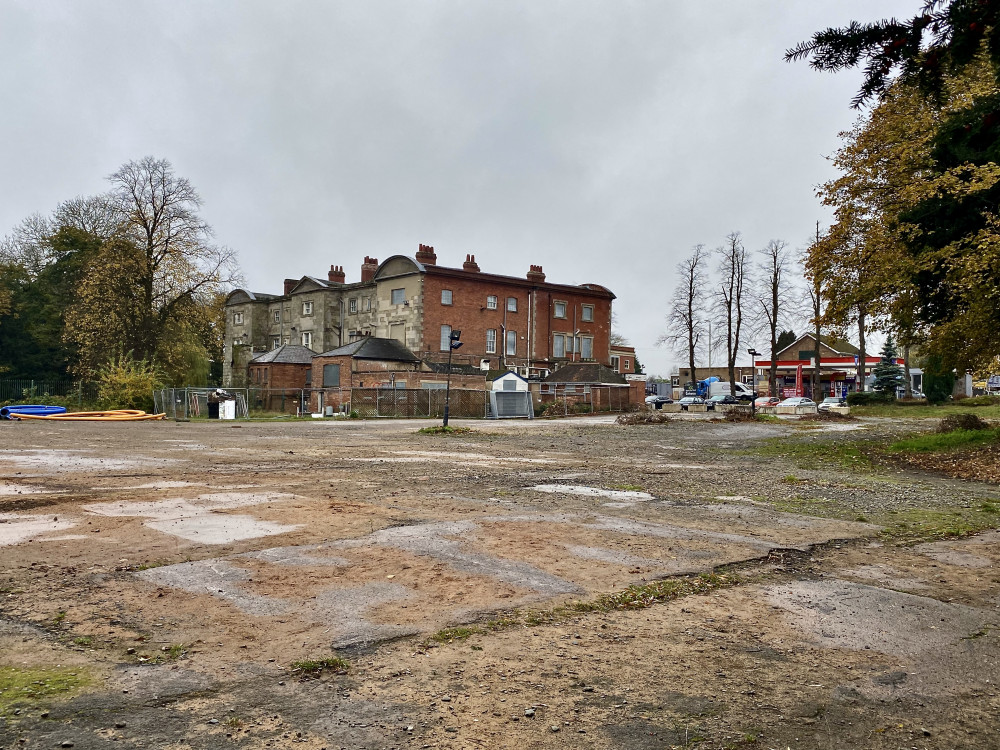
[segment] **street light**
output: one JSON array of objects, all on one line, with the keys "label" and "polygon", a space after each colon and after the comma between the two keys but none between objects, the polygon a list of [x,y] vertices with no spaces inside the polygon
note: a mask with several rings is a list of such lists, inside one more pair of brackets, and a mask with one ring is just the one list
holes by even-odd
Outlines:
[{"label": "street light", "polygon": [[452,330],[449,337],[449,352],[448,367],[446,385],[446,400],[444,410],[443,423],[443,427],[447,427],[449,419],[450,395],[450,379],[452,367],[452,352],[460,347],[464,344],[460,341],[461,330]]},{"label": "street light", "polygon": [[747,350],[749,355],[752,357],[753,375],[753,398],[751,402],[751,414],[754,419],[755,417],[755,404],[757,396],[756,375],[756,371],[755,358],[761,356],[761,353],[757,352],[754,347]]}]

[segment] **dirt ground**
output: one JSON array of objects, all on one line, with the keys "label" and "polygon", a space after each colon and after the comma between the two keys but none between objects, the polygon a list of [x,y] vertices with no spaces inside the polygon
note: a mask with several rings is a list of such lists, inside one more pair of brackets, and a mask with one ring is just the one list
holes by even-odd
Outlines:
[{"label": "dirt ground", "polygon": [[[661,425],[620,426],[610,418],[463,423],[472,433],[447,437],[416,434],[426,421],[358,421],[81,424],[0,422],[0,747],[302,748],[1000,748],[1000,531],[901,546],[875,521],[888,511],[908,516],[998,503],[1000,486],[898,469],[854,470],[833,459],[805,468],[774,445],[810,445],[833,454],[845,440],[883,441],[917,427],[878,419],[842,424],[726,424],[690,416]],[[695,593],[643,608],[617,610],[606,596],[662,580],[714,572],[727,576]],[[344,658],[350,666],[303,675],[299,662]],[[38,676],[35,690],[2,682],[11,675]],[[45,693],[57,673],[72,687]]]}]

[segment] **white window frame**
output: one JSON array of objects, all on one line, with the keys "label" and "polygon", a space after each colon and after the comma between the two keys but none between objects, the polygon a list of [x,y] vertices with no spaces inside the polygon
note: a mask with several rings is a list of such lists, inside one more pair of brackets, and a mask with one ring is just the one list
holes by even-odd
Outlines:
[{"label": "white window frame", "polygon": [[308,331],[303,331],[301,334],[301,345],[307,348],[311,348],[312,344],[312,332]]},{"label": "white window frame", "polygon": [[302,316],[309,316],[313,315],[313,301],[304,301],[302,304]]},{"label": "white window frame", "polygon": [[234,312],[233,317],[233,321],[234,325],[244,325],[244,312]]},{"label": "white window frame", "polygon": [[517,350],[517,331],[508,330],[506,333],[506,343],[505,348],[506,356],[516,356]]},{"label": "white window frame", "polygon": [[[553,317],[560,319],[565,319],[567,312],[567,302],[563,301],[555,301],[554,306]],[[561,314],[560,311],[560,306],[561,308]]]},{"label": "white window frame", "polygon": [[630,368],[630,359],[626,357],[622,359],[622,369],[625,370],[629,370]]},{"label": "white window frame", "polygon": [[559,359],[566,357],[566,337],[562,334],[553,334],[553,357]]},{"label": "white window frame", "polygon": [[582,305],[581,320],[583,322],[594,322],[594,305]]},{"label": "white window frame", "polygon": [[486,329],[486,337],[485,352],[491,354],[496,354],[496,341],[497,329]]},{"label": "white window frame", "polygon": [[282,322],[281,321],[281,314],[280,310],[274,310],[273,313],[273,322],[278,323]]},{"label": "white window frame", "polygon": [[486,308],[492,310],[496,310],[498,305],[498,297],[495,295],[487,295]]},{"label": "white window frame", "polygon": [[617,355],[611,355],[610,359],[612,368],[614,372],[619,373],[621,364],[621,358]]},{"label": "white window frame", "polygon": [[[581,359],[588,360],[593,359],[593,336],[583,336],[579,338],[579,348]],[[585,352],[589,349],[589,354]]]},{"label": "white window frame", "polygon": [[448,289],[441,289],[441,305],[451,306],[453,303],[453,294],[452,290]]},{"label": "white window frame", "polygon": [[350,314],[356,314],[358,311],[358,298],[350,298],[348,302],[348,310]]},{"label": "white window frame", "polygon": [[512,312],[517,312],[517,301],[518,301],[516,297],[507,297],[506,302],[506,307],[507,311]]},{"label": "white window frame", "polygon": [[372,308],[372,300],[370,296],[364,298],[364,303],[363,307],[366,312],[370,312]]},{"label": "white window frame", "polygon": [[280,342],[281,340],[279,336],[273,336],[272,339],[272,349],[276,349],[277,348],[281,345]]},{"label": "white window frame", "polygon": [[440,349],[442,351],[450,351],[452,327],[449,325],[441,325],[440,332],[441,330]]},{"label": "white window frame", "polygon": [[391,304],[395,305],[404,304],[406,301],[405,288],[400,288],[396,289],[391,289]]}]

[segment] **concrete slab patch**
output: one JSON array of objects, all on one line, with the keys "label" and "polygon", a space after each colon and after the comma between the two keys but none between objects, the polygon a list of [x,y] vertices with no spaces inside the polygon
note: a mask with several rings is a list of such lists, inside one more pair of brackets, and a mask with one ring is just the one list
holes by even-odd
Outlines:
[{"label": "concrete slab patch", "polygon": [[195,542],[207,544],[227,544],[238,541],[282,534],[299,529],[302,525],[288,525],[258,520],[251,516],[224,514],[197,514],[189,517],[147,521],[143,525],[155,530]]},{"label": "concrete slab patch", "polygon": [[826,647],[859,650],[867,649],[891,655],[912,655],[925,653],[954,644],[988,624],[995,615],[966,606],[944,603],[934,599],[841,580],[803,581],[767,588],[764,593],[771,604],[790,613],[789,624],[812,642]]},{"label": "concrete slab patch", "polygon": [[645,492],[626,490],[612,490],[578,485],[542,484],[528,488],[536,491],[557,494],[568,494],[593,497],[602,497],[622,501],[629,501],[633,502],[646,501],[656,499],[650,494]]},{"label": "concrete slab patch", "polygon": [[48,533],[65,530],[73,527],[76,522],[69,520],[59,520],[50,515],[0,513],[0,546],[10,546],[31,540]]},{"label": "concrete slab patch", "polygon": [[927,582],[921,579],[910,577],[888,565],[866,565],[844,571],[843,575],[872,581],[890,588],[907,591],[918,591],[929,588]]},{"label": "concrete slab patch", "polygon": [[996,531],[978,536],[960,540],[936,542],[921,544],[914,547],[915,551],[940,562],[956,566],[968,568],[987,568],[995,565],[994,560],[985,555],[987,549],[994,551],[1000,538]]},{"label": "concrete slab patch", "polygon": [[106,471],[116,471],[146,467],[162,467],[175,463],[179,460],[136,456],[129,458],[102,458],[94,456],[91,451],[75,450],[46,450],[38,449],[22,450],[6,449],[0,451],[0,462],[6,462],[29,469],[37,469],[49,472],[81,471],[98,473]]},{"label": "concrete slab patch", "polygon": [[637,556],[611,549],[576,545],[564,545],[568,552],[576,557],[584,559],[600,561],[630,567],[664,567],[663,561]]},{"label": "concrete slab patch", "polygon": [[29,485],[5,482],[0,484],[0,496],[9,496],[35,494],[47,494],[53,491],[47,490]]},{"label": "concrete slab patch", "polygon": [[290,602],[249,592],[242,584],[250,581],[250,572],[224,559],[208,559],[150,569],[136,573],[136,577],[158,586],[166,586],[197,594],[207,594],[226,600],[245,613],[260,616],[285,613],[291,606]]}]

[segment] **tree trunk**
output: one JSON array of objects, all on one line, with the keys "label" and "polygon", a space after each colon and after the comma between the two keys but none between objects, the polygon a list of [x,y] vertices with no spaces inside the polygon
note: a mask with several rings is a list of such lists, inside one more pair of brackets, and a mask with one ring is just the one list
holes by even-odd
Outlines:
[{"label": "tree trunk", "polygon": [[904,397],[908,399],[912,397],[912,391],[910,365],[910,348],[909,344],[905,344],[903,349],[904,361],[904,373],[905,377],[904,388]]}]

